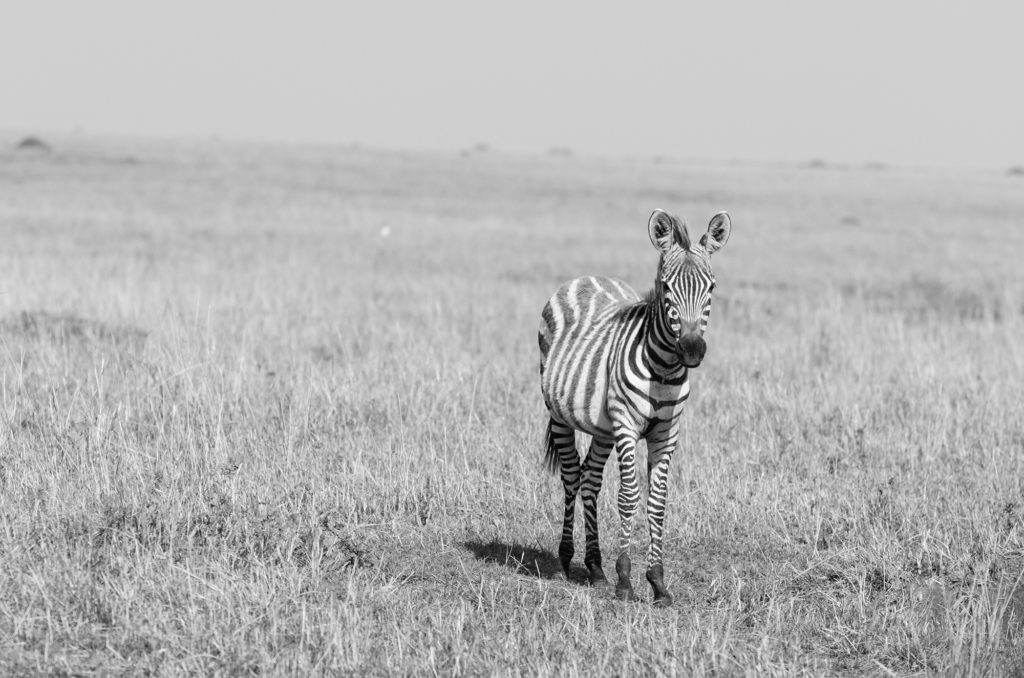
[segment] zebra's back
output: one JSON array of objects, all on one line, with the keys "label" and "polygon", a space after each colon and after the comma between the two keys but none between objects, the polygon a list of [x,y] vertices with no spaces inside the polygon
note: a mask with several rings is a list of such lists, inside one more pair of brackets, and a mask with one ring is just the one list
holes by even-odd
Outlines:
[{"label": "zebra's back", "polygon": [[610,423],[606,409],[610,361],[615,347],[632,309],[638,308],[639,296],[628,284],[610,277],[580,277],[562,285],[544,307],[539,330],[541,386],[545,402],[552,417],[564,424],[591,434],[606,435],[610,433]]}]

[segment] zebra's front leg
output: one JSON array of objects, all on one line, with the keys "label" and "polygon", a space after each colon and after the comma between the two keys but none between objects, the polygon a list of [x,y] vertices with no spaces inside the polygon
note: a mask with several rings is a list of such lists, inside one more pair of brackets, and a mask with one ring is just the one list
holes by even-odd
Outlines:
[{"label": "zebra's front leg", "polygon": [[649,492],[647,510],[650,535],[650,542],[648,554],[648,568],[646,577],[653,590],[654,605],[658,607],[667,607],[672,604],[673,598],[665,586],[662,560],[662,544],[666,506],[668,468],[678,437],[678,427],[674,426],[666,432],[655,431],[648,440],[649,454]]},{"label": "zebra's front leg", "polygon": [[631,601],[636,598],[631,582],[631,567],[630,552],[633,521],[640,499],[636,468],[636,448],[638,437],[631,431],[623,430],[616,432],[616,449],[620,470],[620,485],[617,504],[620,520],[620,553],[616,562],[616,571],[617,575],[616,594],[622,601]]},{"label": "zebra's front leg", "polygon": [[592,441],[590,449],[583,466],[580,493],[582,497],[586,535],[586,553],[584,563],[588,570],[592,586],[607,586],[608,582],[603,572],[598,529],[597,500],[602,484],[604,467],[611,450],[611,443],[596,439]]}]

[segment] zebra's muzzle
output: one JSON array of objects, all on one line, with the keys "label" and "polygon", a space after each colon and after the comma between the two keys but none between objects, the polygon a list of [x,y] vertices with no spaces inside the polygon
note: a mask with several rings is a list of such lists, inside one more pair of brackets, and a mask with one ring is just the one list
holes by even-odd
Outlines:
[{"label": "zebra's muzzle", "polygon": [[706,353],[706,342],[699,334],[692,332],[683,335],[679,340],[677,344],[677,351],[683,365],[688,368],[694,368],[700,365]]}]

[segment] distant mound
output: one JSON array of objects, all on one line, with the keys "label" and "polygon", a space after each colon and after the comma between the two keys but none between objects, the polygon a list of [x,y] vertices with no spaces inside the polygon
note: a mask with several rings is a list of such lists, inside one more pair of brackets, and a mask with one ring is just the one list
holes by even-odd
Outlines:
[{"label": "distant mound", "polygon": [[1024,165],[1017,165],[1009,168],[1007,174],[1011,176],[1024,176]]},{"label": "distant mound", "polygon": [[459,155],[462,157],[467,157],[475,155],[483,155],[491,153],[493,149],[489,144],[482,142],[475,144],[471,147],[460,151]]},{"label": "distant mound", "polygon": [[19,150],[41,152],[51,152],[52,148],[45,142],[37,137],[29,136],[24,138],[17,144],[16,148]]}]

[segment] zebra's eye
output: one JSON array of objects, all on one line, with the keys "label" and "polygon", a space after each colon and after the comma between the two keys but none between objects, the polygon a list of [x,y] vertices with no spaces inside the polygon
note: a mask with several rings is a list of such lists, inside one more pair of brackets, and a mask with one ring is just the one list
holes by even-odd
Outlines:
[{"label": "zebra's eye", "polygon": [[716,283],[714,282],[712,282],[709,288],[709,294],[713,293],[716,287]]},{"label": "zebra's eye", "polygon": [[667,313],[669,318],[673,320],[678,320],[679,316],[678,310],[674,307],[669,307]]}]

